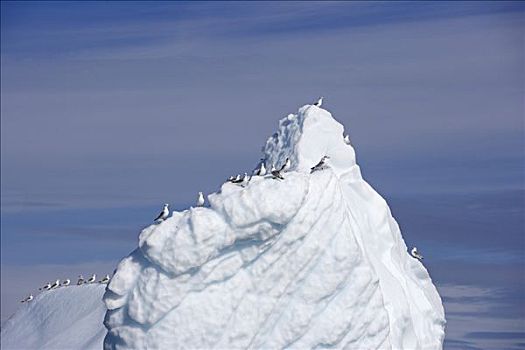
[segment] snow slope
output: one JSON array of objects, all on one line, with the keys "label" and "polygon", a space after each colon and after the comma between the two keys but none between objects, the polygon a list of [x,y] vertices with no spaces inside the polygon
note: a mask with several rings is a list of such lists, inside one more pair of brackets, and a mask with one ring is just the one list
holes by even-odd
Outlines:
[{"label": "snow slope", "polygon": [[[424,266],[409,256],[398,226],[384,200],[362,179],[353,148],[343,141],[343,127],[324,109],[307,105],[280,121],[278,132],[268,139],[263,149],[267,168],[283,165],[288,156],[293,162],[283,181],[255,175],[247,186],[224,183],[219,192],[209,195],[209,208],[195,208],[175,213],[164,222],[150,226],[141,232],[137,249],[121,261],[103,299],[108,309],[104,323],[108,330],[104,343],[106,349],[132,348],[136,349],[157,348],[169,349],[254,348],[274,349],[288,347],[299,349],[334,347],[360,349],[386,348],[403,349],[438,349],[442,347],[445,320],[441,300]],[[310,175],[310,169],[324,154],[331,157],[327,168]]]},{"label": "snow slope", "polygon": [[102,299],[105,289],[105,285],[84,285],[63,287],[42,293],[29,303],[22,304],[18,310],[3,326],[1,334],[1,346],[2,350],[16,349],[101,349],[106,331],[102,325],[106,309]]}]

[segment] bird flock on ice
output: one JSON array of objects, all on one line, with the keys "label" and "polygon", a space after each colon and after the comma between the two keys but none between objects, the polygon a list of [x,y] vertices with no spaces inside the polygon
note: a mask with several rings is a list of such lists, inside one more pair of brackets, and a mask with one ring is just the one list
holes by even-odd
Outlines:
[{"label": "bird flock on ice", "polygon": [[[261,159],[258,166],[254,170],[250,176],[246,171],[243,175],[230,176],[227,181],[244,187],[248,185],[253,176],[260,176],[278,180],[284,180],[283,173],[287,171],[291,168],[291,161],[289,157],[279,168],[272,164],[268,172],[265,159]],[[42,291],[46,291],[62,287],[66,287],[70,285],[71,281],[67,278],[61,282],[58,278],[54,283],[49,283],[38,289]],[[326,169],[329,165],[330,156],[326,155],[322,157],[318,163],[311,167],[310,173]],[[159,223],[167,219],[170,213],[168,203],[166,203],[161,211],[154,221]],[[79,285],[96,283],[96,274],[94,274],[86,281],[81,274],[76,284]],[[410,251],[410,255],[419,261],[423,260],[423,256],[419,252],[415,246]],[[201,207],[205,205],[205,198],[203,192],[199,192],[197,197],[196,206]],[[104,284],[108,284],[111,276],[107,275],[97,283]],[[323,97],[321,97],[312,105],[319,107],[323,105]],[[35,298],[31,294],[20,302],[25,303],[32,301]],[[344,135],[344,143],[351,145],[349,135]]]},{"label": "bird flock on ice", "polygon": [[[244,187],[248,185],[253,176],[260,176],[267,177],[278,180],[284,180],[283,173],[287,171],[291,168],[291,162],[290,158],[287,158],[284,164],[277,168],[273,163],[268,171],[265,159],[261,159],[257,167],[253,171],[250,176],[246,171],[244,175],[238,174],[235,176],[230,176],[227,181]],[[316,171],[325,169],[328,164],[327,163],[330,157],[325,154],[318,163],[311,168],[311,173]],[[154,221],[159,223],[167,219],[170,213],[168,202],[163,207],[163,208]],[[202,207],[205,203],[205,198],[203,192],[199,192],[196,204],[197,207]],[[317,107],[321,107],[323,102],[323,97],[320,97],[313,105]],[[350,146],[350,140],[348,135],[344,135],[344,142]]]},{"label": "bird flock on ice", "polygon": [[[228,182],[245,187],[249,184],[253,176],[260,176],[278,180],[284,180],[283,173],[287,171],[291,168],[291,162],[290,158],[287,158],[284,164],[277,168],[275,164],[271,164],[269,172],[266,165],[266,159],[262,158],[250,176],[246,171],[243,175],[239,174],[235,176],[230,176],[227,180]],[[319,162],[312,167],[310,173],[326,169],[329,165],[328,160],[329,162],[330,156],[326,155],[321,158]],[[154,221],[161,222],[168,218],[169,214],[169,204],[164,204],[164,207]],[[199,191],[196,206],[201,207],[205,205],[205,199],[203,193]],[[416,247],[413,247],[410,252],[411,256],[421,261],[423,257],[418,251]],[[323,103],[323,97],[320,97],[313,105],[317,107],[321,107]],[[348,134],[343,137],[345,144],[352,145]]]},{"label": "bird flock on ice", "polygon": [[[71,279],[67,278],[63,280],[58,279],[53,282],[49,282],[42,286],[37,290],[44,292],[56,289],[62,287],[67,287],[71,285]],[[96,274],[92,274],[88,280],[84,279],[83,275],[79,275],[76,285],[79,286],[86,284],[93,284],[97,282]],[[103,278],[98,281],[98,284],[108,284],[111,278],[109,274],[106,274]],[[31,302],[34,298],[33,294],[31,294],[24,299],[19,302],[26,303]]]}]

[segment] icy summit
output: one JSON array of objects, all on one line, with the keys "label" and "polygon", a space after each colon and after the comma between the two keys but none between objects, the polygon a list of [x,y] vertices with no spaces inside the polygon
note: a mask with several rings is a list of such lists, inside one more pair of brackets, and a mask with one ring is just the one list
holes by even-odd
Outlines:
[{"label": "icy summit", "polygon": [[316,104],[302,106],[298,112],[280,120],[277,132],[268,138],[263,148],[263,156],[253,175],[233,176],[221,185],[220,190],[207,196],[209,207],[202,206],[204,198],[199,197],[197,206],[184,211],[161,215],[162,220],[141,231],[137,249],[120,262],[104,296],[107,311],[104,323],[107,329],[104,345],[105,349],[192,348],[197,349],[251,348],[268,349],[291,348],[303,349],[325,347],[364,349],[442,349],[445,322],[442,302],[422,262],[410,255],[386,202],[362,177],[350,140],[343,127],[323,108],[321,98]]},{"label": "icy summit", "polygon": [[86,280],[81,274],[76,285],[70,286],[71,281],[49,283],[41,288],[48,291],[26,297],[17,313],[2,327],[2,349],[25,348],[54,349],[60,348],[107,349],[306,349],[321,348],[370,349],[442,349],[445,321],[442,302],[423,264],[423,256],[415,247],[409,251],[385,200],[362,178],[349,137],[342,126],[322,107],[323,99],[302,108],[280,120],[277,132],[268,138],[263,146],[261,159],[251,173],[233,175],[221,185],[218,191],[207,196],[199,192],[194,208],[170,212],[167,202],[153,223],[140,233],[137,248],[120,262],[112,278],[108,274],[97,284],[95,274]]}]

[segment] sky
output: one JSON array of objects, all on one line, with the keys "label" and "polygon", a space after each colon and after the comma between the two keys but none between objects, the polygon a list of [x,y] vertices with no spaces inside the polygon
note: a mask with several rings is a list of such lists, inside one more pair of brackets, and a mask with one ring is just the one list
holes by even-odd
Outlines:
[{"label": "sky", "polygon": [[352,140],[365,179],[387,199],[408,245],[417,245],[426,257],[425,263],[442,296],[447,314],[446,349],[515,349],[525,346],[525,248],[524,5],[518,2],[72,2],[1,2],[1,318],[3,323],[17,308],[19,299],[51,279],[112,272],[117,262],[135,248],[139,231],[151,223],[165,201],[180,210],[194,203],[198,191],[213,193],[228,176],[253,169],[265,139],[275,131],[279,119],[324,95],[326,108],[344,125]]}]

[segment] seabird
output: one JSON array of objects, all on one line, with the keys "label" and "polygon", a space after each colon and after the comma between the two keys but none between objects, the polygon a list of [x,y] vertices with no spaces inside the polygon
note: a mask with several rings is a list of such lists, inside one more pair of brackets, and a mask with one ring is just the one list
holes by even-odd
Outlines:
[{"label": "seabird", "polygon": [[203,206],[205,202],[205,200],[202,192],[200,192],[198,193],[197,206]]},{"label": "seabird", "polygon": [[231,182],[236,178],[234,176],[230,176],[227,181],[230,182]]},{"label": "seabird", "polygon": [[106,284],[108,283],[110,279],[109,274],[106,274],[106,275],[103,279],[98,282],[102,284]]},{"label": "seabird", "polygon": [[263,176],[265,175],[267,171],[265,167],[265,160],[263,159],[261,159],[257,167],[253,170],[252,174],[258,176]]},{"label": "seabird", "polygon": [[169,204],[164,204],[164,206],[161,212],[154,221],[164,221],[169,215],[169,210],[168,208]]},{"label": "seabird", "polygon": [[279,171],[282,172],[289,170],[290,166],[291,166],[291,162],[289,158],[287,158],[284,165],[281,167]]},{"label": "seabird", "polygon": [[47,290],[51,289],[51,283],[48,283],[42,287],[39,288],[39,290]]},{"label": "seabird", "polygon": [[241,175],[238,174],[231,182],[234,183],[239,183],[243,181],[243,177],[242,179]]},{"label": "seabird", "polygon": [[344,142],[348,145],[352,144],[350,142],[349,136],[348,134],[344,136]]},{"label": "seabird", "polygon": [[240,182],[243,187],[248,184],[251,179],[251,177],[245,172]]},{"label": "seabird", "polygon": [[321,107],[321,106],[323,102],[323,97],[320,97],[316,103],[314,103],[315,106],[320,107]]},{"label": "seabird", "polygon": [[417,247],[413,247],[410,253],[411,253],[412,257],[413,257],[419,260],[423,260],[425,258],[418,252]]},{"label": "seabird", "polygon": [[66,279],[62,282],[62,286],[69,286],[71,281],[69,280],[71,279]]},{"label": "seabird", "polygon": [[93,274],[87,281],[87,283],[92,283],[96,281],[96,274]]},{"label": "seabird", "polygon": [[59,287],[60,285],[60,280],[58,279],[52,284],[50,289],[54,289]]},{"label": "seabird", "polygon": [[267,171],[265,167],[265,166],[264,162],[262,162],[257,175],[262,176],[266,175]]},{"label": "seabird", "polygon": [[284,178],[280,172],[280,171],[276,169],[274,165],[272,163],[271,173],[273,178],[276,179],[284,180]]},{"label": "seabird", "polygon": [[23,300],[21,300],[21,303],[28,302],[32,301],[33,299],[33,295],[31,294]]},{"label": "seabird", "polygon": [[85,280],[83,276],[81,275],[80,274],[77,282],[77,285],[81,285],[84,284]]},{"label": "seabird", "polygon": [[315,172],[315,171],[323,169],[324,165],[325,165],[325,161],[331,157],[325,156],[322,157],[318,164],[311,168],[311,173]]}]

